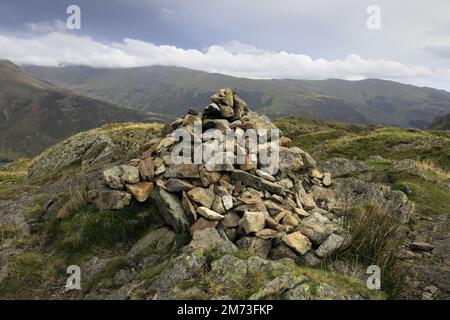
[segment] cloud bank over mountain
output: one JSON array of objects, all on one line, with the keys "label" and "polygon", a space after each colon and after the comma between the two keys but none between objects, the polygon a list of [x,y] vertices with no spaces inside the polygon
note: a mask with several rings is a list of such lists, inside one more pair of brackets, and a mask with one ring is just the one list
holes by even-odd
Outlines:
[{"label": "cloud bank over mountain", "polygon": [[[282,51],[277,52],[261,49],[235,41],[217,45],[213,45],[203,50],[193,49],[185,49],[168,45],[156,45],[152,43],[136,39],[125,38],[120,42],[101,42],[87,36],[82,36],[67,32],[53,31],[41,34],[41,30],[48,31],[50,27],[42,23],[30,25],[35,32],[32,37],[0,35],[0,47],[9,49],[0,51],[0,58],[11,60],[19,64],[30,64],[43,66],[84,65],[94,67],[103,67],[120,68],[159,65],[181,66],[204,71],[221,73],[240,77],[261,78],[323,79],[330,78],[339,78],[351,80],[357,80],[367,78],[381,78],[416,83],[423,79],[427,79],[440,75],[427,67],[411,65],[406,65],[396,61],[380,59],[366,59],[356,54],[351,54],[341,59],[331,60],[320,58],[314,58],[307,55]],[[55,27],[60,28],[60,23],[53,23]]]}]

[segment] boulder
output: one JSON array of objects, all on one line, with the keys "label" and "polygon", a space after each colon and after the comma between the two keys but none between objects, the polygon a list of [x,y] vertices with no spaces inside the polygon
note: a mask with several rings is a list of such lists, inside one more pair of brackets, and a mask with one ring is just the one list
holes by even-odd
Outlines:
[{"label": "boulder", "polygon": [[299,170],[303,168],[304,164],[302,156],[302,150],[296,147],[291,148],[279,147],[279,168],[280,172],[286,176],[291,173],[297,172]]},{"label": "boulder", "polygon": [[141,177],[144,181],[150,181],[152,180],[154,176],[154,172],[155,168],[154,169],[154,164],[151,158],[146,158],[142,160],[140,160],[138,167],[139,172]]},{"label": "boulder", "polygon": [[255,256],[266,259],[272,247],[272,242],[271,240],[267,240],[256,237],[253,237],[247,236],[240,239],[236,242],[237,247],[241,249],[247,250],[251,250]]},{"label": "boulder", "polygon": [[140,182],[140,176],[138,168],[132,166],[126,165],[117,166],[103,171],[103,176],[106,183],[110,188],[114,189],[119,190],[123,189],[125,183],[133,184]]},{"label": "boulder", "polygon": [[190,228],[191,234],[193,235],[195,231],[201,230],[209,228],[215,228],[219,222],[220,221],[214,220],[208,220],[202,217],[200,217]]},{"label": "boulder", "polygon": [[205,229],[197,230],[193,233],[193,237],[189,245],[184,248],[185,251],[190,251],[200,249],[215,249],[222,253],[235,253],[237,250],[236,246],[230,241],[221,237],[216,228],[205,228]]},{"label": "boulder", "polygon": [[324,175],[322,182],[325,187],[327,187],[331,186],[332,182],[331,178],[331,174],[329,172],[325,172]]},{"label": "boulder", "polygon": [[176,192],[189,191],[196,187],[192,184],[184,180],[179,179],[175,178],[171,178],[166,181],[165,182],[165,188],[168,192],[172,192],[172,193]]},{"label": "boulder", "polygon": [[230,212],[225,214],[224,218],[222,222],[225,228],[233,228],[238,226],[241,218],[239,215],[232,211]]},{"label": "boulder", "polygon": [[296,253],[288,246],[283,243],[281,243],[276,246],[272,248],[269,254],[269,258],[274,260],[278,260],[287,258],[294,259],[294,261],[297,257]]},{"label": "boulder", "polygon": [[313,212],[310,216],[303,219],[297,228],[300,232],[308,237],[312,242],[316,244],[320,244],[329,236],[334,232],[340,230],[340,227],[333,223],[329,219],[317,212]]}]

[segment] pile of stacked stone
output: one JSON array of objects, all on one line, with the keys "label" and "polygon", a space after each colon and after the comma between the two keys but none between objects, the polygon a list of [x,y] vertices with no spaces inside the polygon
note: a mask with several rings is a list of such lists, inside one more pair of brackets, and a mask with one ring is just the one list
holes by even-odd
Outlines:
[{"label": "pile of stacked stone", "polygon": [[114,167],[103,172],[104,183],[107,187],[102,190],[91,190],[88,194],[90,201],[102,208],[113,209],[122,209],[133,201],[141,203],[152,202],[156,204],[162,220],[176,232],[191,232],[193,240],[190,245],[194,246],[203,241],[205,245],[215,242],[217,237],[235,247],[254,250],[257,255],[274,259],[303,257],[313,264],[340,248],[347,239],[338,219],[331,213],[325,210],[326,199],[315,200],[308,192],[312,186],[330,187],[332,183],[330,174],[317,171],[315,160],[306,152],[297,147],[291,147],[292,141],[286,137],[279,138],[279,170],[274,176],[262,170],[261,164],[250,161],[243,164],[210,165],[190,163],[174,164],[171,155],[177,140],[174,133],[180,127],[192,133],[194,124],[200,122],[204,130],[215,128],[222,131],[253,129],[277,129],[268,118],[249,111],[245,102],[231,89],[222,89],[211,97],[212,102],[200,114],[191,108],[186,116],[166,125],[161,137],[148,142],[140,147],[140,159],[132,159],[128,164]]}]

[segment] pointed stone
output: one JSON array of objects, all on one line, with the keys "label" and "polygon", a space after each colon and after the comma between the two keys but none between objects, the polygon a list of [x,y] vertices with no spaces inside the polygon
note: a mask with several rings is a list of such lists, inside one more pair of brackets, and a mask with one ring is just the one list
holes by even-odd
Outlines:
[{"label": "pointed stone", "polygon": [[182,194],[182,205],[184,209],[191,221],[196,221],[197,219],[196,209],[188,197],[185,191]]},{"label": "pointed stone", "polygon": [[139,172],[141,177],[144,181],[150,181],[153,179],[154,175],[154,166],[153,162],[151,158],[146,158],[142,160],[140,160],[138,167]]},{"label": "pointed stone", "polygon": [[220,220],[224,219],[224,216],[212,210],[205,207],[200,207],[197,209],[197,213],[207,219],[212,220]]}]

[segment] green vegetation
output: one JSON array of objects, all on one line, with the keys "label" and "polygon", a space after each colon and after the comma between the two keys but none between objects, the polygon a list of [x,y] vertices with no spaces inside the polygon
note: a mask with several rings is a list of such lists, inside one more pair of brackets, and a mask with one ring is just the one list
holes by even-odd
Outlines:
[{"label": "green vegetation", "polygon": [[351,238],[349,245],[344,248],[338,255],[352,264],[365,266],[374,265],[379,266],[381,270],[382,284],[382,290],[388,294],[391,298],[395,298],[402,290],[406,273],[400,271],[405,268],[401,263],[396,253],[403,239],[399,238],[397,233],[399,229],[400,225],[396,220],[392,218],[392,214],[388,212],[384,212],[375,204],[365,205],[349,211],[344,216],[344,227],[348,231]]},{"label": "green vegetation", "polygon": [[437,130],[450,130],[450,112],[449,114],[435,118],[430,127],[430,129]]}]

